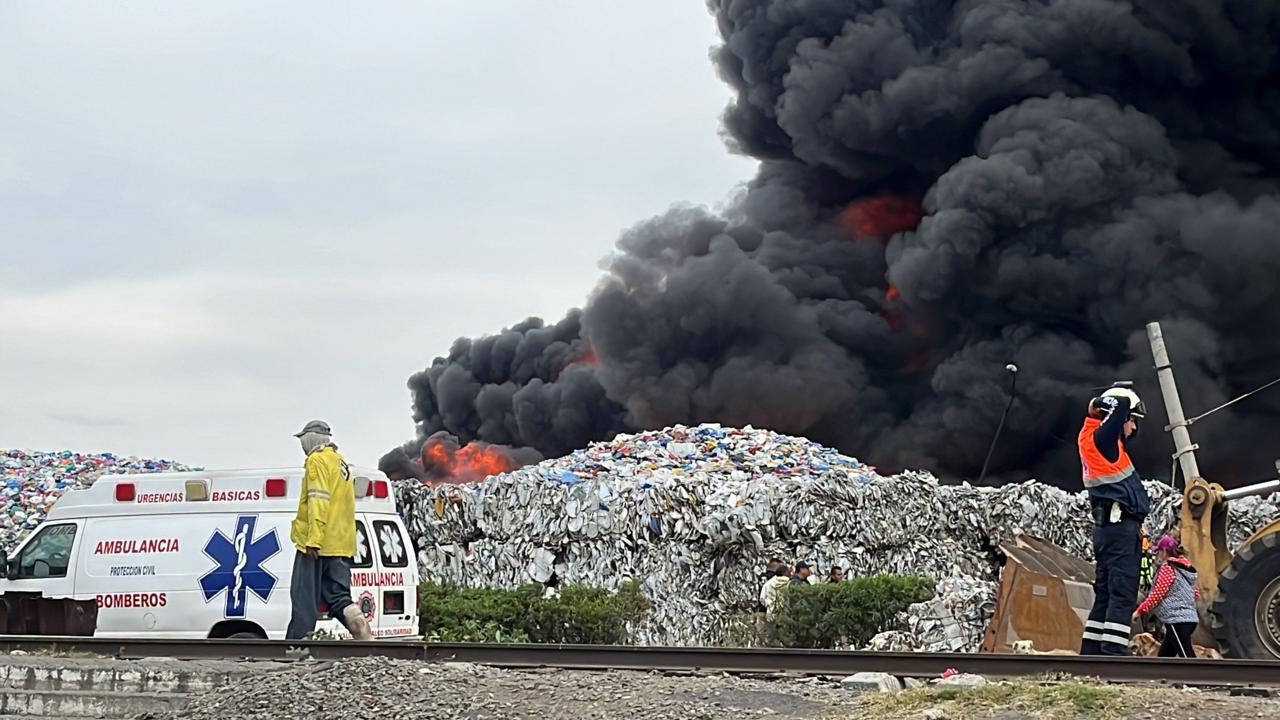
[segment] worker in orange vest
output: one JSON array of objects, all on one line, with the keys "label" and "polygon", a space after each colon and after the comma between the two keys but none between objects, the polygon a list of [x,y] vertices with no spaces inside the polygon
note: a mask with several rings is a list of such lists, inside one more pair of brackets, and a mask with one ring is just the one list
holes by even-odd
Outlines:
[{"label": "worker in orange vest", "polygon": [[1127,385],[1118,384],[1090,402],[1087,416],[1078,436],[1078,448],[1082,465],[1082,480],[1088,493],[1094,525],[1093,538],[1095,569],[1094,602],[1082,636],[1081,654],[1128,655],[1132,615],[1137,605],[1141,553],[1140,527],[1150,510],[1149,498],[1124,444],[1137,432],[1137,420],[1145,416],[1145,405]]}]

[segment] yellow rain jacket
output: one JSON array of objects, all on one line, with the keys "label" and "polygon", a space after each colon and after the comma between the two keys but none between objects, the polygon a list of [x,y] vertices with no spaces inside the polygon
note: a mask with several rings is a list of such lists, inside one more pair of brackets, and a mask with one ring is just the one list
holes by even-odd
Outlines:
[{"label": "yellow rain jacket", "polygon": [[354,557],[356,540],[354,488],[349,468],[341,456],[331,444],[307,455],[297,513],[291,527],[291,540],[302,553],[309,547],[317,548],[321,557]]}]

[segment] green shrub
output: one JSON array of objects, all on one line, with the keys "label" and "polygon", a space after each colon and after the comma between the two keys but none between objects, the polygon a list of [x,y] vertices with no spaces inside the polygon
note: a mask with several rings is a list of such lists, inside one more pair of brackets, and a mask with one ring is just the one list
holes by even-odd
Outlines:
[{"label": "green shrub", "polygon": [[446,641],[563,643],[592,644],[624,644],[628,642],[627,623],[640,620],[648,613],[649,603],[640,592],[638,582],[622,584],[617,593],[584,586],[562,587],[558,597],[542,598],[543,587],[532,583],[513,590],[481,588],[455,588],[424,582],[420,588],[420,611],[422,635],[429,640]]},{"label": "green shrub", "polygon": [[789,586],[782,589],[773,629],[774,638],[781,646],[807,648],[830,648],[840,645],[863,645],[877,633],[896,628],[895,616],[913,603],[925,601],[933,596],[934,581],[930,578],[914,576],[878,575],[854,578],[840,583]]}]

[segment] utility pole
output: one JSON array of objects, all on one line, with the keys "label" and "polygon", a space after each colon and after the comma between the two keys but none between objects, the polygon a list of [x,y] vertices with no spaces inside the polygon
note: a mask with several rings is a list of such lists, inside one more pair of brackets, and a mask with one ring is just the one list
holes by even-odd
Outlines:
[{"label": "utility pole", "polygon": [[1189,485],[1193,479],[1201,477],[1194,452],[1199,446],[1192,443],[1183,409],[1179,397],[1171,365],[1159,323],[1154,322],[1147,324],[1147,332],[1151,347],[1162,395],[1170,422],[1166,430],[1171,430],[1175,446],[1174,458],[1179,462],[1184,476],[1184,485]]}]

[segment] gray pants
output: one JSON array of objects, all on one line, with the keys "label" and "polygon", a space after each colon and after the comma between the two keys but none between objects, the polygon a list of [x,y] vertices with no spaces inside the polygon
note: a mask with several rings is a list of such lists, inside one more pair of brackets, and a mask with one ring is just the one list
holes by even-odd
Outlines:
[{"label": "gray pants", "polygon": [[329,615],[346,626],[342,613],[345,608],[353,604],[350,587],[351,579],[350,558],[323,556],[313,559],[302,552],[296,552],[290,589],[292,609],[291,617],[285,639],[298,640],[314,631],[318,616],[318,601],[326,605]]}]

